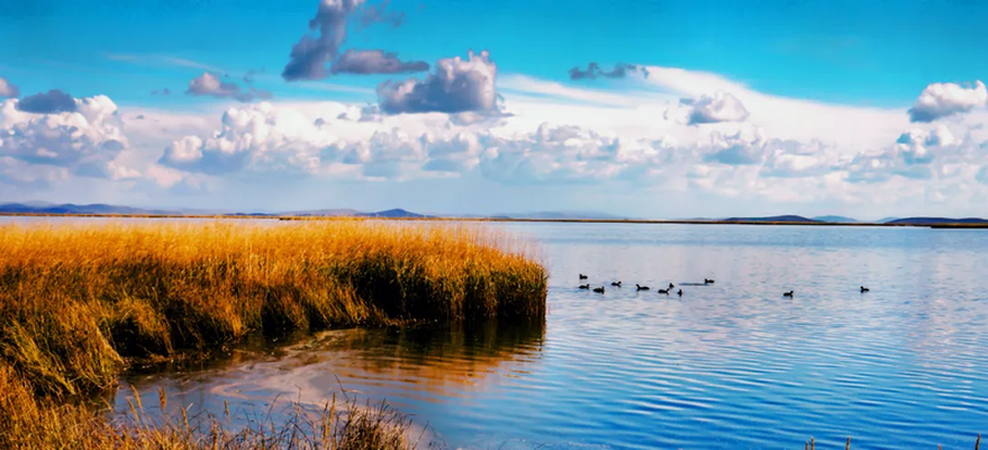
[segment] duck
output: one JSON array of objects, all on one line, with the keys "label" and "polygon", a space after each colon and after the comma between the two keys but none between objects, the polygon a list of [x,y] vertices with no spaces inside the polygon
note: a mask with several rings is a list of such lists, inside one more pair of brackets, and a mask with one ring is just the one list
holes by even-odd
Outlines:
[{"label": "duck", "polygon": [[621,287],[622,283],[622,281],[618,281],[616,282],[612,282],[611,284],[612,286]]},{"label": "duck", "polygon": [[704,284],[714,284],[716,280],[704,278]]},{"label": "duck", "polygon": [[638,291],[647,290],[651,289],[647,286],[642,286],[638,284],[636,284],[636,287]]},{"label": "duck", "polygon": [[669,289],[671,289],[675,287],[673,283],[670,282],[668,286]]},{"label": "duck", "polygon": [[579,289],[585,289],[583,290],[590,289],[590,285],[588,284],[584,284],[586,285],[581,285],[580,284]]},{"label": "duck", "polygon": [[683,290],[681,289],[679,289],[677,293],[678,296],[682,297],[683,295]]},{"label": "duck", "polygon": [[579,275],[579,279],[582,280],[587,279],[588,277],[588,276],[581,273]]},{"label": "duck", "polygon": [[785,292],[783,293],[783,297],[787,297],[792,298],[795,291],[791,290],[787,292]]},{"label": "duck", "polygon": [[863,293],[869,292],[870,290],[870,289],[863,286],[860,287],[860,292]]},{"label": "duck", "polygon": [[601,286],[601,287],[593,289],[593,292],[598,293],[604,293],[605,290],[603,286]]},{"label": "duck", "polygon": [[664,294],[668,295],[670,289],[658,289],[657,292],[659,294]]}]

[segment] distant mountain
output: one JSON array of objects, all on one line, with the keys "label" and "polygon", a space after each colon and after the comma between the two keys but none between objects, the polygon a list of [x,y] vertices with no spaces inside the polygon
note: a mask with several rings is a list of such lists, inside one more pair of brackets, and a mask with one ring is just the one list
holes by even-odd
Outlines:
[{"label": "distant mountain", "polygon": [[834,223],[858,223],[860,222],[856,219],[844,216],[834,215],[826,215],[824,216],[818,216],[811,218],[814,220],[823,222]]},{"label": "distant mountain", "polygon": [[980,218],[956,218],[934,217],[910,217],[906,218],[896,219],[885,223],[892,225],[928,225],[951,224],[988,224],[988,220]]},{"label": "distant mountain", "polygon": [[398,209],[392,209],[383,211],[368,213],[358,213],[357,216],[360,217],[394,218],[426,218],[431,216],[414,213],[400,208]]},{"label": "distant mountain", "polygon": [[620,216],[594,211],[541,211],[543,212],[521,213],[501,213],[490,216],[493,218],[532,219],[578,219],[619,220],[628,219],[628,217]]},{"label": "distant mountain", "polygon": [[774,222],[805,223],[819,223],[820,221],[796,215],[779,215],[781,216],[758,217],[733,217],[722,220],[725,222]]},{"label": "distant mountain", "polygon": [[886,223],[894,221],[900,219],[897,217],[886,217],[878,220],[876,223]]},{"label": "distant mountain", "polygon": [[136,208],[132,207],[103,204],[87,204],[83,205],[69,204],[60,204],[60,205],[36,203],[32,204],[16,203],[9,203],[5,204],[0,204],[0,213],[39,214],[110,214],[133,215],[176,215],[181,213],[176,211]]}]

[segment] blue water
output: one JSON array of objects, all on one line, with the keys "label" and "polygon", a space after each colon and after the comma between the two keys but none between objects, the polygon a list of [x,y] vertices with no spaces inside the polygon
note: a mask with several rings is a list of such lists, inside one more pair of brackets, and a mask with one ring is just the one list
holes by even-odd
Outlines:
[{"label": "blue water", "polygon": [[[344,330],[327,332],[284,347],[244,350],[225,360],[184,372],[127,376],[115,405],[125,411],[131,383],[148,399],[162,386],[169,392],[169,402],[217,412],[227,399],[235,416],[266,406],[277,395],[317,406],[342,387],[358,398],[385,399],[454,448],[666,448],[670,449],[799,448],[812,436],[821,448],[842,448],[848,435],[857,449],[971,448],[978,432],[988,432],[988,231],[905,228],[588,224],[508,224],[503,227],[536,242],[551,273],[546,324],[521,327],[492,326],[447,330]],[[579,272],[589,274],[592,285],[606,285],[605,295],[577,289]],[[685,291],[683,297],[656,294],[655,289],[672,282]],[[712,286],[689,286],[706,278],[717,280]],[[652,286],[652,290],[636,292],[634,283]],[[782,291],[795,290],[794,299],[783,298]],[[621,289],[609,286],[615,279],[625,282]],[[872,292],[859,293],[862,284]]]}]

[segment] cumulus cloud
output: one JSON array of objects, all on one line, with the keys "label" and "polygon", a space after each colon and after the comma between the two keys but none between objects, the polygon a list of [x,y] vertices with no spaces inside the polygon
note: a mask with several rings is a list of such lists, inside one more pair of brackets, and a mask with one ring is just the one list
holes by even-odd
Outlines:
[{"label": "cumulus cloud", "polygon": [[232,173],[246,170],[258,172],[317,172],[320,165],[320,151],[334,142],[334,138],[324,132],[310,120],[297,111],[289,108],[277,108],[266,102],[243,108],[232,108],[223,113],[222,128],[211,137],[187,136],[177,140],[167,147],[159,163],[164,166],[182,170],[212,174]]},{"label": "cumulus cloud", "polygon": [[19,90],[17,86],[9,82],[6,78],[0,77],[0,98],[14,98],[19,96],[20,94]]},{"label": "cumulus cloud", "polygon": [[[0,156],[18,161],[16,164],[47,167],[51,170],[61,169],[68,173],[85,176],[104,178],[125,178],[133,175],[132,170],[115,163],[115,159],[128,147],[128,141],[123,132],[116,105],[106,96],[98,96],[84,99],[73,99],[72,111],[54,112],[41,115],[24,113],[17,100],[8,100],[0,104]],[[63,106],[54,109],[67,109]]]},{"label": "cumulus cloud", "polygon": [[688,121],[689,125],[707,124],[725,122],[742,122],[748,118],[749,112],[739,100],[729,93],[722,91],[718,91],[711,95],[703,95],[698,99],[689,103],[691,110]]},{"label": "cumulus cloud", "polygon": [[378,86],[377,93],[381,110],[388,114],[435,112],[452,113],[470,112],[499,113],[498,97],[495,88],[497,68],[487,51],[476,54],[470,51],[466,60],[459,57],[440,59],[437,63],[434,71],[423,80],[413,78],[398,83],[386,82]]},{"label": "cumulus cloud", "polygon": [[571,80],[592,79],[602,76],[608,78],[623,78],[630,74],[637,72],[641,73],[643,77],[647,78],[649,74],[647,69],[643,66],[622,63],[616,64],[612,70],[608,71],[602,70],[596,62],[591,62],[585,70],[578,67],[574,67],[569,70],[569,75]]},{"label": "cumulus cloud", "polygon": [[347,49],[332,65],[331,70],[333,74],[343,73],[354,74],[391,74],[421,72],[429,70],[429,64],[423,61],[401,61],[395,53],[378,50],[359,50]]},{"label": "cumulus cloud", "polygon": [[282,77],[287,81],[306,80],[316,80],[325,78],[329,75],[327,71],[327,64],[336,59],[340,47],[345,40],[347,32],[347,17],[363,4],[364,0],[321,0],[315,17],[309,21],[309,29],[316,33],[303,36],[292,48],[289,61],[282,71]]},{"label": "cumulus cloud", "polygon": [[193,78],[189,83],[189,87],[185,94],[197,96],[210,96],[218,98],[233,98],[239,101],[245,102],[249,102],[261,97],[265,99],[272,97],[269,92],[252,88],[244,92],[240,86],[232,82],[228,82],[222,81],[218,75],[208,72],[204,72],[201,76]]},{"label": "cumulus cloud", "polygon": [[51,90],[47,93],[40,93],[25,97],[19,101],[16,105],[17,110],[24,112],[39,114],[53,114],[76,111],[76,100],[68,94],[57,89]]},{"label": "cumulus cloud", "polygon": [[968,112],[977,107],[983,107],[988,101],[988,92],[984,83],[976,80],[974,87],[966,87],[953,83],[934,83],[927,86],[922,92],[914,105],[908,112],[911,122],[931,122],[941,118]]}]

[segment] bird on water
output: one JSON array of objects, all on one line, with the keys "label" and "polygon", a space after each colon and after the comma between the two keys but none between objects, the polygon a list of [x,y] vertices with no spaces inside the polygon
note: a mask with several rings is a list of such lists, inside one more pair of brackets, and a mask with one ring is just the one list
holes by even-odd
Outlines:
[{"label": "bird on water", "polygon": [[793,290],[789,290],[791,291],[785,292],[783,294],[784,297],[788,297],[792,298],[793,296],[794,291]]},{"label": "bird on water", "polygon": [[860,292],[863,293],[869,292],[870,290],[871,289],[861,286],[860,288]]},{"label": "bird on water", "polygon": [[588,277],[588,276],[581,273],[579,275],[579,279],[582,280],[587,279]]},{"label": "bird on water", "polygon": [[636,284],[636,287],[638,291],[647,290],[651,289],[647,286],[642,286],[638,284]]},{"label": "bird on water", "polygon": [[658,289],[657,292],[659,294],[664,294],[668,295],[670,289]]},{"label": "bird on water", "polygon": [[621,287],[622,283],[622,281],[618,281],[616,282],[612,282],[611,284],[612,286]]},{"label": "bird on water", "polygon": [[579,289],[590,289],[590,285],[588,284],[584,284],[586,285],[581,285],[580,284]]},{"label": "bird on water", "polygon": [[682,297],[683,296],[683,292],[682,289],[679,289],[677,293],[678,296]]},{"label": "bird on water", "polygon": [[671,289],[675,287],[673,283],[670,282],[668,288]]},{"label": "bird on water", "polygon": [[593,292],[598,293],[604,293],[604,288],[602,285],[601,287],[593,289]]},{"label": "bird on water", "polygon": [[704,284],[714,284],[716,280],[704,278]]}]

